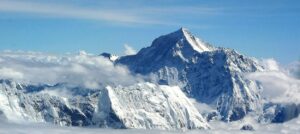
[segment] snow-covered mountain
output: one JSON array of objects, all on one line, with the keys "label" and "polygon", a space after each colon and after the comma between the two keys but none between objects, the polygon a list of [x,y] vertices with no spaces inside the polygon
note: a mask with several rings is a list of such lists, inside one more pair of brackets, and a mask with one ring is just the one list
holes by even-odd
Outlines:
[{"label": "snow-covered mountain", "polygon": [[248,79],[244,77],[244,74],[263,70],[262,66],[258,64],[255,60],[242,55],[231,49],[219,48],[214,47],[202,41],[198,38],[194,36],[185,28],[182,28],[174,32],[160,37],[154,40],[151,46],[142,49],[135,55],[120,57],[116,62],[116,64],[122,64],[127,66],[132,72],[149,76],[150,81],[156,82],[160,84],[173,85],[179,85],[188,96],[196,99],[197,101],[206,103],[217,109],[222,116],[222,119],[228,121],[237,120],[243,118],[249,111],[262,112],[262,106],[260,92],[261,86],[256,82]]},{"label": "snow-covered mountain", "polygon": [[22,84],[7,80],[0,80],[0,111],[1,117],[5,117],[7,120],[17,122],[27,121],[32,122],[47,122],[65,126],[92,126],[99,127],[122,128],[158,129],[176,130],[179,129],[205,129],[209,128],[207,123],[189,100],[178,87],[159,86],[149,83],[141,83],[127,87],[113,87],[109,86],[104,89],[95,90],[76,87],[70,87],[64,84],[59,84],[51,86],[47,85],[38,85],[38,86]]}]

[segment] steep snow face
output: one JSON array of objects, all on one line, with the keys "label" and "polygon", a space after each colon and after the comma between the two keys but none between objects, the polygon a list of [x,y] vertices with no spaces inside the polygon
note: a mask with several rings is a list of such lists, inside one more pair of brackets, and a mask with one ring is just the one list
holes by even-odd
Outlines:
[{"label": "steep snow face", "polygon": [[204,44],[198,40],[185,29],[181,29],[177,31],[160,37],[154,40],[151,46],[143,49],[135,55],[122,57],[116,61],[116,64],[122,64],[127,65],[132,72],[150,76],[149,77],[150,81],[156,82],[160,84],[177,85],[182,88],[187,95],[194,98],[198,101],[206,103],[218,109],[218,110],[226,121],[237,120],[243,118],[249,111],[261,111],[260,95],[259,94],[261,87],[259,84],[244,77],[244,73],[259,71],[263,71],[263,67],[254,60],[237,53],[233,50],[220,48],[215,48],[209,45]]},{"label": "steep snow face", "polygon": [[192,47],[194,50],[198,52],[211,51],[213,50],[213,48],[209,46],[202,41],[198,38],[192,35],[188,30],[189,29],[183,28],[182,28],[178,31],[182,32],[184,36],[187,41]]},{"label": "steep snow face", "polygon": [[[202,117],[194,106],[180,89],[179,87],[159,86],[149,83],[140,83],[135,85],[127,87],[117,87],[115,88],[108,86],[99,101],[98,113],[99,113],[98,119],[102,120],[108,117],[113,114],[121,122],[120,127],[130,128],[149,129],[162,129],[166,130],[175,129],[194,129],[198,128],[203,129],[207,129],[208,125]],[[114,122],[112,123],[110,122],[106,124],[115,124]]]}]

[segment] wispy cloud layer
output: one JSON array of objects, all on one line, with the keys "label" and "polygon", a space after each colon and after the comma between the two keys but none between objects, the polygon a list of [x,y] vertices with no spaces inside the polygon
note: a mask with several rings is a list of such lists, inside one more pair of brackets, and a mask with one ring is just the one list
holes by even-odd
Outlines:
[{"label": "wispy cloud layer", "polygon": [[[182,16],[182,14],[186,18],[191,17],[195,15],[215,15],[221,12],[221,8],[199,7],[187,6],[165,7],[161,7],[157,6],[153,7],[146,7],[143,5],[132,7],[126,7],[128,6],[120,7],[110,7],[96,6],[92,8],[83,6],[76,6],[69,4],[58,4],[38,2],[28,1],[6,0],[0,0],[0,11],[5,12],[11,12],[27,14],[39,15],[45,17],[60,17],[82,19],[103,21],[129,24],[127,23],[146,24],[171,25],[182,25],[181,22],[174,21],[174,14]],[[187,13],[190,16],[186,16]]]},{"label": "wispy cloud layer", "polygon": [[19,82],[34,84],[49,84],[66,83],[75,86],[80,86],[93,89],[108,85],[125,85],[134,83],[142,80],[137,77],[131,75],[129,71],[125,67],[121,66],[116,66],[109,60],[105,58],[100,56],[96,56],[88,54],[82,51],[77,55],[54,55],[42,53],[30,52],[0,52],[0,79],[10,79]]},{"label": "wispy cloud layer", "polygon": [[256,72],[248,74],[247,77],[250,79],[258,81],[263,84],[263,89],[262,94],[265,98],[270,100],[271,102],[282,103],[288,103],[292,102],[296,103],[300,103],[300,80],[296,79],[297,78],[291,77],[293,76],[287,73],[290,72],[284,69],[284,68],[279,66],[277,62],[273,59],[267,59],[262,61],[262,62],[266,69],[266,71],[260,72]]},{"label": "wispy cloud layer", "polygon": [[159,23],[152,20],[147,20],[147,19],[140,16],[134,14],[128,13],[125,11],[117,10],[91,9],[73,6],[67,5],[50,4],[46,4],[34,2],[14,1],[1,0],[0,3],[0,11],[12,12],[29,13],[37,14],[45,16],[45,15],[52,16],[67,17],[71,18],[86,19],[97,20],[108,21],[117,22],[138,23]]}]

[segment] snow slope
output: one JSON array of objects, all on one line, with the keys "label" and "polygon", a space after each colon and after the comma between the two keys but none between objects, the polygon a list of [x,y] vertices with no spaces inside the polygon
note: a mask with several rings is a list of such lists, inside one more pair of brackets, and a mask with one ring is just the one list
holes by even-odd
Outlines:
[{"label": "snow slope", "polygon": [[175,129],[207,129],[208,125],[202,117],[194,106],[184,94],[178,87],[160,86],[155,85],[150,83],[140,83],[135,85],[127,87],[119,87],[121,86],[115,88],[108,86],[103,94],[107,97],[102,96],[99,101],[98,110],[101,118],[105,117],[109,117],[112,112],[116,115],[123,124],[125,128],[155,129],[168,129],[166,130]]}]

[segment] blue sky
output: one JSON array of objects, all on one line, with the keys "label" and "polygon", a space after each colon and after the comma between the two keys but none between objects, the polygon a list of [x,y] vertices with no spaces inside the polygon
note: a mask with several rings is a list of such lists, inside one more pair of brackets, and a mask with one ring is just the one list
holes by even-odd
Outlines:
[{"label": "blue sky", "polygon": [[126,2],[119,0],[106,2],[98,0],[88,0],[88,1],[76,0],[0,0],[0,50],[12,50],[37,51],[55,53],[77,52],[81,50],[96,54],[103,52],[109,52],[122,55],[124,50],[124,44],[128,44],[137,50],[150,45],[153,39],[161,35],[169,33],[183,27],[187,27],[195,35],[212,44],[218,46],[237,49],[240,53],[259,58],[274,58],[283,64],[286,64],[294,61],[300,59],[300,0],[241,0],[231,1],[217,0],[213,1],[187,0],[127,0]]}]

